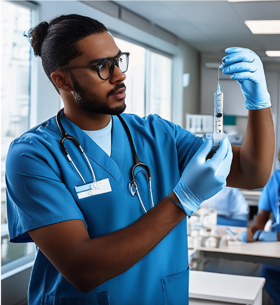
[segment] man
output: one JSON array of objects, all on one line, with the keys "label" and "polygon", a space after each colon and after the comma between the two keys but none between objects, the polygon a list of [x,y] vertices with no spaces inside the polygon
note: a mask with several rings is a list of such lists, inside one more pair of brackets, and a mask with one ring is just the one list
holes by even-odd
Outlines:
[{"label": "man", "polygon": [[[271,169],[275,143],[269,97],[261,61],[255,53],[247,49],[233,48],[227,50],[228,54],[224,59],[223,71],[239,81],[246,98],[246,105],[250,109],[247,133],[242,147],[231,147],[227,139],[223,140],[213,157],[206,159],[212,148],[211,140],[203,141],[180,127],[164,120],[155,115],[142,119],[134,115],[115,116],[125,111],[125,75],[129,55],[121,52],[105,26],[90,18],[73,14],[56,18],[49,23],[43,22],[29,32],[35,55],[41,56],[44,69],[64,102],[64,111],[27,132],[11,144],[7,160],[7,197],[10,237],[12,242],[35,242],[39,249],[32,273],[29,289],[29,304],[36,304],[184,304],[188,303],[188,272],[186,226],[186,215],[190,215],[206,200],[222,189],[226,183],[234,187],[256,188],[266,184]],[[132,165],[139,159],[146,163],[134,172],[135,184],[131,171]]]},{"label": "man", "polygon": [[[242,232],[241,239],[244,243],[257,241],[264,242],[274,242],[280,240],[280,178],[280,170],[276,170],[272,177],[269,180],[267,184],[264,188],[262,193],[259,199],[258,208],[258,213],[255,219],[252,227],[247,229],[246,231]],[[266,278],[266,282],[264,288],[272,298],[275,305],[280,305],[280,293],[279,289],[280,285],[280,267],[273,265],[263,265],[262,270],[261,268],[260,276]],[[269,229],[264,231],[264,229],[266,224],[271,216],[271,212],[273,216],[273,222]],[[278,152],[278,159],[280,163],[280,149]]]}]

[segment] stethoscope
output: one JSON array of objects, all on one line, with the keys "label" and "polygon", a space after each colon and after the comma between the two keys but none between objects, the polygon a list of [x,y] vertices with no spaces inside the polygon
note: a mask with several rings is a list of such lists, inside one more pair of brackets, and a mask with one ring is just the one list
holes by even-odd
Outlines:
[{"label": "stethoscope", "polygon": [[[139,160],[133,141],[130,131],[126,123],[120,115],[116,115],[119,119],[123,126],[129,141],[132,152],[133,160],[133,165],[131,169],[131,177],[132,181],[128,183],[130,192],[133,197],[137,194],[139,200],[144,212],[147,213],[146,209],[141,198],[138,186],[135,178],[136,178],[137,173],[135,174],[136,168],[140,166],[145,169],[148,178],[149,188],[152,205],[154,207],[153,195],[152,190],[151,171],[147,165]],[[66,140],[70,140],[74,142],[80,151],[87,163],[92,175],[93,180],[95,183],[97,182],[95,174],[86,154],[85,153],[78,140],[74,137],[68,134],[63,127],[61,122],[60,117],[61,112],[65,109],[63,108],[58,111],[56,118],[56,122],[60,131],[62,137],[60,141],[60,145],[61,149],[70,163],[71,163],[79,175],[84,184],[87,184],[84,178],[78,169],[65,147],[64,143]]]}]

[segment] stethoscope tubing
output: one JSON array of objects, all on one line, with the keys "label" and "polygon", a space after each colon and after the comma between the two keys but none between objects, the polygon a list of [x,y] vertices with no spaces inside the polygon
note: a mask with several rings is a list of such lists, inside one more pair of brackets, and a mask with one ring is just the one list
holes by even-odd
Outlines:
[{"label": "stethoscope tubing", "polygon": [[60,117],[60,113],[65,109],[63,108],[59,110],[56,116],[56,121],[62,137],[60,141],[60,145],[61,149],[64,153],[69,162],[71,163],[79,175],[84,184],[86,184],[86,182],[84,178],[78,169],[67,150],[64,144],[65,141],[68,140],[74,141],[74,142],[78,148],[85,159],[90,169],[92,176],[94,182],[96,182],[96,177],[92,167],[84,151],[79,142],[76,138],[72,136],[67,133],[66,132],[61,122]]},{"label": "stethoscope tubing", "polygon": [[[123,118],[119,115],[117,115],[125,131],[129,141],[132,152],[133,160],[133,165],[131,169],[131,176],[132,182],[129,183],[130,187],[134,186],[136,192],[134,193],[130,190],[133,197],[136,193],[139,199],[142,208],[145,213],[148,213],[143,203],[138,187],[135,177],[135,171],[138,166],[143,167],[146,171],[148,175],[148,181],[152,207],[154,207],[154,204],[152,188],[151,173],[150,169],[147,164],[139,160],[134,144],[130,131],[126,123]],[[87,184],[84,178],[75,164],[68,152],[64,144],[65,140],[70,140],[74,142],[78,148],[85,159],[91,172],[94,182],[96,182],[96,178],[95,174],[86,154],[85,153],[78,140],[74,137],[68,134],[65,130],[61,122],[60,117],[61,112],[65,109],[63,108],[58,111],[56,118],[56,122],[61,134],[60,147],[63,152],[68,160],[73,166],[77,172],[84,184]]]}]

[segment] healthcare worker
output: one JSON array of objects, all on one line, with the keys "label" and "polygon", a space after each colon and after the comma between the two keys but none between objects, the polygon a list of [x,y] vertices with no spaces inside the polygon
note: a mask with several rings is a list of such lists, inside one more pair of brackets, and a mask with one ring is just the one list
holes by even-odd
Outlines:
[{"label": "healthcare worker", "polygon": [[[280,240],[280,200],[280,170],[276,170],[264,188],[262,193],[259,199],[258,208],[258,213],[255,219],[252,227],[247,229],[246,231],[242,232],[241,239],[244,243],[257,241],[264,242],[275,242]],[[260,276],[266,278],[266,282],[264,288],[272,298],[275,305],[280,305],[280,267],[275,265],[263,265],[262,270],[261,268]],[[267,222],[269,221],[272,212],[273,216],[273,221],[268,230],[264,230]],[[278,159],[280,163],[280,149],[278,152]]]},{"label": "healthcare worker", "polygon": [[267,182],[272,166],[275,142],[270,100],[262,64],[258,56],[250,50],[238,48],[227,49],[221,70],[240,82],[249,112],[247,133],[242,147],[231,146],[225,138],[214,155],[207,157],[212,147],[212,140],[203,140],[180,127],[155,115],[143,118],[130,114],[121,114],[125,109],[125,81],[129,55],[117,47],[113,38],[104,25],[88,17],[73,14],[58,17],[49,22],[42,22],[29,31],[29,37],[35,54],[41,57],[44,70],[63,100],[64,108],[55,116],[33,128],[18,138],[11,144],[7,159],[7,202],[10,237],[12,242],[35,242],[39,248],[32,272],[29,288],[29,304],[96,304],[127,305],[188,304],[188,283],[189,275],[187,253],[186,215],[191,215],[205,199],[210,198],[227,184],[235,187],[254,188],[263,186]]},{"label": "healthcare worker", "polygon": [[218,193],[212,197],[204,201],[201,206],[209,207],[217,211],[217,224],[220,225],[234,226],[245,227],[247,226],[248,216],[249,211],[248,204],[242,193],[236,188],[226,187]]}]

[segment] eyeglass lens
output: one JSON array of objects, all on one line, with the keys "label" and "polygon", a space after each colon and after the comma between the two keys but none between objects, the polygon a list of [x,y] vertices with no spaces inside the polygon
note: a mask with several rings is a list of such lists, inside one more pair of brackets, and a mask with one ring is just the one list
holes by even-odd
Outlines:
[{"label": "eyeglass lens", "polygon": [[126,72],[128,67],[128,58],[127,54],[120,54],[122,55],[115,59],[109,59],[105,60],[98,66],[99,72],[99,74],[102,79],[106,79],[110,78],[113,73],[114,69],[114,65],[116,64],[121,71],[122,72]]}]

